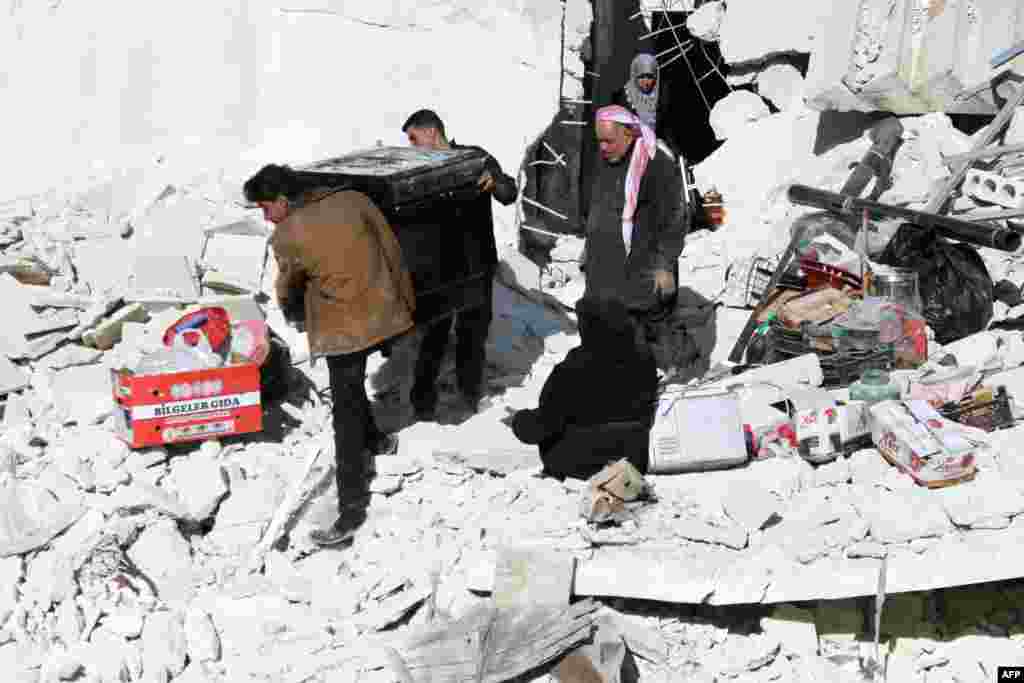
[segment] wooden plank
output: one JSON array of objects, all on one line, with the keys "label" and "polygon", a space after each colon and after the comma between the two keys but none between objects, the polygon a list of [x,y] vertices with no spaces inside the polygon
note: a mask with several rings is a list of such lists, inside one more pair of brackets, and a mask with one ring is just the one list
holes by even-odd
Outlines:
[{"label": "wooden plank", "polygon": [[563,606],[569,604],[575,567],[575,559],[570,553],[534,548],[508,548],[499,549],[495,570],[493,600],[496,607],[503,608],[523,606]]},{"label": "wooden plank", "polygon": [[1020,152],[1024,152],[1024,143],[1019,144],[987,147],[982,149],[974,150],[970,152],[948,156],[943,159],[944,163],[951,167],[959,163],[967,163],[986,158],[992,158]]},{"label": "wooden plank", "polygon": [[[985,148],[995,139],[1012,117],[1016,108],[1024,101],[1024,86],[1018,86],[1013,96],[1008,100],[994,120],[986,129],[971,151],[975,152]],[[942,214],[951,194],[962,182],[972,162],[965,162],[957,165],[956,169],[940,190],[931,197],[922,211],[926,213]]]}]

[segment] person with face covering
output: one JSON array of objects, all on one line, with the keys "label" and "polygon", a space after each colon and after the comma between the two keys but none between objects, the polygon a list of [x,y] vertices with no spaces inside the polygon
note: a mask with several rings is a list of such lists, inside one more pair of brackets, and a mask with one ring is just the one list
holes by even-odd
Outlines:
[{"label": "person with face covering", "polygon": [[586,227],[586,242],[582,266],[585,274],[587,295],[618,300],[627,308],[637,323],[643,338],[651,345],[660,368],[668,372],[672,369],[685,367],[693,358],[681,357],[680,353],[691,353],[694,347],[684,343],[685,334],[673,319],[677,297],[678,261],[685,241],[686,225],[682,199],[682,181],[680,168],[656,142],[653,131],[628,110],[614,105],[598,109],[595,126],[602,163],[596,169]]},{"label": "person with face covering", "polygon": [[521,442],[538,446],[545,473],[560,478],[570,477],[588,479],[610,462],[626,457],[643,474],[648,468],[649,436],[657,398],[658,378],[654,359],[647,345],[637,344],[634,323],[626,308],[619,300],[603,298],[585,298],[576,304],[582,345],[569,351],[565,359],[555,366],[542,388],[537,408],[517,411],[510,419],[513,432]]},{"label": "person with face covering", "polygon": [[629,80],[613,95],[612,103],[627,108],[637,116],[643,124],[656,131],[662,87],[659,77],[659,67],[656,59],[652,54],[640,53],[632,60]]}]

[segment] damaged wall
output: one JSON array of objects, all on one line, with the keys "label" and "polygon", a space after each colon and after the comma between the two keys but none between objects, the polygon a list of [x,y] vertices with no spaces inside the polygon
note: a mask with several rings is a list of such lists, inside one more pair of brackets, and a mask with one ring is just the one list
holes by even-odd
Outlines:
[{"label": "damaged wall", "polygon": [[411,111],[424,106],[437,109],[457,141],[485,146],[512,173],[518,167],[525,144],[547,124],[557,103],[560,72],[561,3],[548,0],[503,1],[483,4],[460,0],[425,2],[320,0],[315,2],[244,0],[120,3],[112,12],[99,12],[89,3],[28,3],[15,0],[0,26],[0,87],[3,92],[5,124],[0,136],[6,162],[0,199],[35,193],[62,183],[84,184],[91,173],[99,178],[115,168],[150,165],[161,156],[187,179],[206,169],[230,168],[246,174],[269,160],[298,163],[375,144],[405,144],[399,128]]}]

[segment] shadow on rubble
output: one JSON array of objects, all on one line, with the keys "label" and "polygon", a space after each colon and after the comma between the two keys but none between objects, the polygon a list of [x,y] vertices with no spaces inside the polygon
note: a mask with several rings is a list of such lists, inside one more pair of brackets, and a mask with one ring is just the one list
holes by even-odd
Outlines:
[{"label": "shadow on rubble", "polygon": [[[574,335],[577,331],[568,316],[561,314],[496,281],[492,303],[493,317],[489,334],[481,410],[486,409],[486,400],[497,398],[511,388],[522,386],[538,361],[545,355],[546,340],[560,333]],[[420,343],[420,333],[413,332],[396,341],[390,355],[377,371],[370,373],[370,382],[375,395],[374,412],[380,427],[386,431],[398,431],[415,423],[416,419],[409,400]],[[460,425],[474,415],[461,404],[455,380],[456,345],[453,328],[437,382],[438,400],[436,422],[445,425]],[[564,351],[558,347],[558,359],[576,342],[569,342]]]}]

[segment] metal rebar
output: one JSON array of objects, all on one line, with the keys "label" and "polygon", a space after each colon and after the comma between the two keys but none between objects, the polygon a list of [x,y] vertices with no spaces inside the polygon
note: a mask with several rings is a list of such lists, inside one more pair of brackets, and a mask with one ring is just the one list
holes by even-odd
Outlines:
[{"label": "metal rebar", "polygon": [[569,221],[568,217],[540,203],[526,197],[523,197],[523,201],[532,206],[564,220]]},{"label": "metal rebar", "polygon": [[[689,60],[686,56],[681,44],[678,34],[674,28],[671,32],[683,56],[684,61],[694,81],[700,95],[709,113],[712,108],[703,91],[700,87],[696,74]],[[662,0],[662,11],[665,17],[667,23],[671,26],[673,25],[670,17],[668,14],[668,5],[666,0]]]}]

